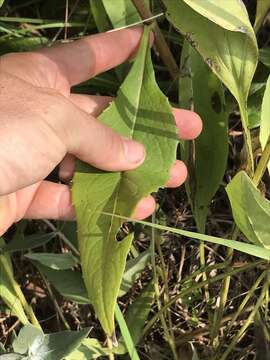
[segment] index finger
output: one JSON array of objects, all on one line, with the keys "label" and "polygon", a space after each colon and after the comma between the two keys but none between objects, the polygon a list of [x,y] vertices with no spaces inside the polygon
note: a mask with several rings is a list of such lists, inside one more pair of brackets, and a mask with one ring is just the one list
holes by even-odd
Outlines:
[{"label": "index finger", "polygon": [[66,78],[71,86],[78,84],[100,73],[115,67],[125,61],[137,50],[143,30],[141,27],[135,27],[133,28],[125,29],[112,32],[102,33],[88,36],[82,39],[66,44],[62,44],[39,50],[38,52],[46,56],[57,65],[60,74]]}]

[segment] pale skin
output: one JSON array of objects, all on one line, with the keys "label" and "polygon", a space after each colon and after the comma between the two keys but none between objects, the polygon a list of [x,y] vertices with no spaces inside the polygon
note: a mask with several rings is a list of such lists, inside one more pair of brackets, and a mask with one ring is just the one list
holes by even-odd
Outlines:
[{"label": "pale skin", "polygon": [[[96,118],[109,104],[112,99],[107,97],[71,94],[70,90],[72,86],[125,62],[136,53],[142,33],[141,27],[90,36],[78,41],[49,48],[34,52],[4,55],[0,59],[0,203],[0,236],[13,224],[23,218],[38,219],[42,218],[59,219],[73,219],[75,215],[71,200],[70,186],[64,184],[54,183],[44,180],[56,166],[60,164],[59,177],[64,180],[72,179],[76,157],[100,169],[115,171],[134,169],[144,161],[145,153],[143,145],[130,140],[126,140],[101,123]],[[202,125],[199,116],[189,110],[173,109],[180,139],[193,139],[201,133]],[[171,171],[167,187],[177,187],[186,180],[187,170],[183,162],[177,160]],[[149,195],[138,204],[135,216],[139,219],[149,216],[155,210],[155,200]]]}]

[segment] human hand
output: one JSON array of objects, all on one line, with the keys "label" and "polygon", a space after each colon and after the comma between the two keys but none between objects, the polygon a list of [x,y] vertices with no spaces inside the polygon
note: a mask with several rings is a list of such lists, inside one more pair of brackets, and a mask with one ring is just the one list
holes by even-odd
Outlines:
[{"label": "human hand", "polygon": [[[74,218],[74,210],[72,206],[69,186],[45,181],[46,176],[60,163],[60,179],[70,179],[74,170],[74,158],[78,158],[98,168],[114,171],[129,170],[138,166],[144,161],[144,150],[142,145],[130,140],[126,141],[107,127],[95,119],[108,105],[112,98],[106,97],[70,94],[70,90],[72,86],[110,69],[127,60],[137,50],[142,32],[140,27],[95,35],[68,44],[64,44],[34,52],[3,55],[0,59],[0,144],[0,235],[4,233],[11,224],[23,218],[36,218],[67,219]],[[200,133],[202,125],[199,116],[187,110],[173,109],[180,139],[193,139]],[[185,181],[187,174],[186,166],[180,161],[175,161],[167,187],[177,187]],[[150,195],[139,203],[135,215],[139,219],[149,216],[154,210],[155,206],[154,199]]]}]

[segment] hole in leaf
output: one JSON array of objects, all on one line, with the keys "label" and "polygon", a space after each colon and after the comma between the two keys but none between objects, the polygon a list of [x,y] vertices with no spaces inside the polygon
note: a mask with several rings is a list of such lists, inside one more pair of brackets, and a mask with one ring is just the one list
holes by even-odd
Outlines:
[{"label": "hole in leaf", "polygon": [[219,94],[215,91],[211,98],[211,104],[212,108],[216,113],[220,113],[222,108],[221,100]]}]

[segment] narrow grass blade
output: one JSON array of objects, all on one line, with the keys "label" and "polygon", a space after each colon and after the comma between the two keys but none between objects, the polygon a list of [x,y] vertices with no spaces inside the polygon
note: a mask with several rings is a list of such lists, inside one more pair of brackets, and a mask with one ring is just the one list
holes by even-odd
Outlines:
[{"label": "narrow grass blade", "polygon": [[118,305],[117,305],[115,309],[115,316],[120,328],[121,332],[122,335],[127,348],[128,352],[130,356],[131,360],[140,360],[140,359],[136,350],[136,348],[133,341],[126,323],[121,311]]},{"label": "narrow grass blade", "polygon": [[270,260],[270,250],[264,248],[260,246],[249,244],[233,240],[207,235],[179,229],[171,227],[138,220],[109,213],[103,212],[104,215],[112,216],[123,219],[122,220],[135,222],[143,225],[152,227],[158,229],[162,231],[166,231],[170,232],[187,237],[203,241],[221,245],[225,246],[262,259]]}]

